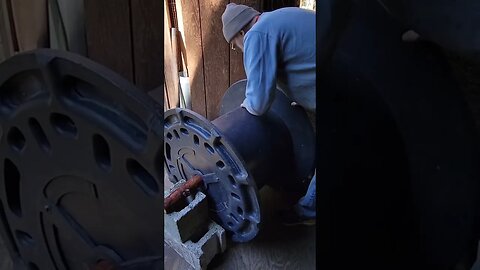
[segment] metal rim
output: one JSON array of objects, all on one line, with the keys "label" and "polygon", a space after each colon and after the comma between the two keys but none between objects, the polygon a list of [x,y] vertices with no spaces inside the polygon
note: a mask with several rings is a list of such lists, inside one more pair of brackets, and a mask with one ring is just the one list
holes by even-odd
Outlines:
[{"label": "metal rim", "polygon": [[201,175],[204,180],[204,187],[207,194],[211,215],[215,221],[232,234],[232,241],[243,242],[253,239],[258,232],[261,216],[258,198],[258,190],[254,180],[248,172],[244,162],[227,140],[209,120],[190,110],[177,108],[165,112],[164,134],[165,165],[169,173],[170,180],[173,184],[183,179],[187,179],[196,174]]}]

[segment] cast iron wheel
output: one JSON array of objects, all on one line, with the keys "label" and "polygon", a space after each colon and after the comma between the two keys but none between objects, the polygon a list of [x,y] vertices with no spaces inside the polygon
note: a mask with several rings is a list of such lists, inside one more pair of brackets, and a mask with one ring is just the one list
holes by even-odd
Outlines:
[{"label": "cast iron wheel", "polygon": [[14,56],[0,65],[0,139],[0,231],[17,267],[26,266],[30,269],[81,269],[90,268],[101,260],[116,264],[146,256],[163,256],[163,206],[163,171],[161,159],[163,155],[162,130],[162,108],[142,92],[113,72],[85,58],[65,52],[43,49]]},{"label": "cast iron wheel", "polygon": [[240,242],[252,240],[258,233],[261,214],[258,199],[258,191],[257,186],[253,179],[248,173],[243,161],[237,152],[210,121],[195,112],[179,109],[173,109],[166,112],[164,128],[165,138],[165,165],[169,173],[170,182],[175,183],[182,179],[189,179],[194,175],[202,175],[204,187],[209,203],[209,208],[214,219],[230,232],[233,232],[232,240]]}]

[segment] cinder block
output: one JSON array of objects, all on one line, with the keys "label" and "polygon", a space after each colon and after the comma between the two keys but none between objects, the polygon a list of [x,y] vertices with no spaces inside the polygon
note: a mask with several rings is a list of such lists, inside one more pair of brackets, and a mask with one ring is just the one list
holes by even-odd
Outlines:
[{"label": "cinder block", "polygon": [[187,241],[186,244],[189,248],[189,250],[192,250],[196,258],[199,258],[195,262],[195,267],[200,267],[201,269],[205,269],[209,262],[219,253],[223,253],[226,248],[226,236],[225,231],[222,227],[217,224],[213,222],[210,223],[208,232],[196,243],[190,242],[192,241]]},{"label": "cinder block", "polygon": [[186,242],[186,241],[204,234],[207,230],[209,222],[208,211],[208,206],[205,194],[197,192],[193,201],[189,203],[186,207],[177,212],[173,212],[169,214],[164,215],[165,227],[165,231],[175,239],[177,239],[182,242]]},{"label": "cinder block", "polygon": [[[169,214],[164,213],[165,225],[165,243],[176,251],[189,264],[196,269],[205,269],[214,256],[225,251],[226,247],[226,237],[225,230],[220,226],[211,220],[208,215],[208,206],[206,196],[201,192],[197,192],[194,199],[185,207],[177,212],[173,212]],[[173,187],[165,196],[174,191],[176,187]]]},{"label": "cinder block", "polygon": [[190,240],[184,243],[179,242],[169,237],[165,237],[165,243],[175,250],[183,259],[195,269],[206,269],[207,266],[216,255],[225,251],[226,247],[226,235],[224,229],[213,221],[209,226],[209,230],[197,243]]}]

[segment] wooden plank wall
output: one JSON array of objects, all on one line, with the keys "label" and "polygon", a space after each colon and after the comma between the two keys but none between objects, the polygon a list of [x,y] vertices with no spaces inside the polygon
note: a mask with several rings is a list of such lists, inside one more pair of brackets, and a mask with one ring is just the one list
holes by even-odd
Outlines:
[{"label": "wooden plank wall", "polygon": [[95,61],[110,68],[132,82],[134,77],[131,33],[130,4],[130,0],[104,0],[100,1],[94,0],[85,0],[85,16],[88,56]]},{"label": "wooden plank wall", "polygon": [[155,0],[0,0],[0,61],[18,52],[43,47],[48,47],[67,50],[84,55],[118,73],[135,84],[141,89],[148,91],[163,85],[164,58],[162,49],[163,45],[163,2]]},{"label": "wooden plank wall", "polygon": [[176,4],[181,6],[176,9],[183,16],[183,21],[185,40],[189,62],[191,98],[193,110],[211,120],[215,119],[218,115],[221,100],[225,92],[231,84],[246,77],[243,65],[243,54],[239,51],[230,50],[229,45],[223,37],[221,16],[223,13],[227,4],[231,2],[250,6],[260,11],[266,8],[271,9],[288,6],[298,6],[299,0],[271,1],[267,4],[265,0],[177,0]]},{"label": "wooden plank wall", "polygon": [[177,5],[181,3],[181,7],[176,10],[181,10],[185,32],[185,43],[187,50],[187,56],[189,60],[190,84],[192,107],[193,110],[211,120],[217,118],[221,99],[225,92],[231,84],[238,80],[245,78],[245,73],[243,67],[243,55],[239,52],[230,50],[229,44],[225,40],[223,36],[221,16],[229,2],[244,4],[254,7],[258,10],[260,7],[261,0],[178,0]]},{"label": "wooden plank wall", "polygon": [[[170,9],[166,8],[164,10],[164,71],[163,71],[165,79],[165,91],[166,101],[168,101],[169,108],[177,107],[179,102],[178,88],[179,84],[178,79],[178,66],[176,62],[174,56],[174,52],[172,47],[171,24],[170,13]],[[168,4],[165,0],[164,3],[167,7]]]},{"label": "wooden plank wall", "polygon": [[140,88],[148,91],[162,85],[163,79],[163,52],[161,46],[163,43],[163,38],[162,34],[163,24],[161,15],[163,11],[162,1],[156,0],[133,0],[131,3],[132,29],[133,54],[134,62],[134,68],[135,84]]},{"label": "wooden plank wall", "polygon": [[[147,91],[160,86],[171,88],[164,84],[164,67],[169,66],[163,61],[164,55],[161,49],[163,42],[162,30],[170,32],[170,28],[165,29],[162,24],[165,1],[151,0],[82,0],[74,3],[84,3],[84,14],[87,56],[115,71],[141,88]],[[187,50],[192,106],[193,110],[211,119],[217,118],[221,99],[228,86],[245,77],[241,52],[231,50],[223,37],[221,17],[226,5],[230,2],[245,4],[260,10],[265,6],[265,0],[170,0],[183,19],[184,39]],[[46,0],[18,0],[0,0],[5,12],[7,4],[19,24],[13,27],[13,33],[2,32],[2,52],[18,51],[29,48],[48,46],[44,37],[49,35],[45,28],[47,21],[47,10]],[[37,9],[18,8],[33,1]],[[177,104],[175,94],[168,96],[171,106]],[[30,16],[29,23],[21,25],[20,20]],[[38,22],[31,28],[32,19]],[[34,31],[33,35],[24,30]],[[31,10],[35,14],[27,16]],[[60,1],[59,4],[64,4],[68,1]]]},{"label": "wooden plank wall", "polygon": [[200,15],[200,7],[199,0],[177,0],[176,3],[181,5],[181,9],[176,10],[181,10],[183,19],[185,40],[189,69],[189,75],[192,106],[192,110],[204,116],[207,116],[207,109],[204,73],[204,62],[202,46],[202,27]]},{"label": "wooden plank wall", "polygon": [[163,24],[162,20],[163,2],[154,0],[85,0],[85,17],[88,57],[110,68],[134,83],[142,89],[148,91],[162,84],[163,80],[163,54],[162,49],[163,39],[162,34]]},{"label": "wooden plank wall", "polygon": [[221,16],[228,2],[227,0],[206,0],[200,1],[200,14],[202,29],[202,44],[204,63],[204,70],[207,118],[212,120],[217,117],[220,102],[225,90],[230,86],[229,69],[229,45],[223,37]]}]

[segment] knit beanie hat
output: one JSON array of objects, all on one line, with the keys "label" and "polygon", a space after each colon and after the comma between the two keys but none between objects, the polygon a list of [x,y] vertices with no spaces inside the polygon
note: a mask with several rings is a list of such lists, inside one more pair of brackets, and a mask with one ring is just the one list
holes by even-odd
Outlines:
[{"label": "knit beanie hat", "polygon": [[250,7],[243,5],[238,5],[234,3],[231,3],[226,6],[225,12],[222,14],[223,32],[224,36],[227,42],[230,43],[234,36],[244,28],[255,16],[260,15],[260,13],[254,9]]}]

